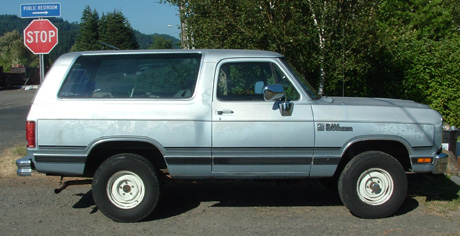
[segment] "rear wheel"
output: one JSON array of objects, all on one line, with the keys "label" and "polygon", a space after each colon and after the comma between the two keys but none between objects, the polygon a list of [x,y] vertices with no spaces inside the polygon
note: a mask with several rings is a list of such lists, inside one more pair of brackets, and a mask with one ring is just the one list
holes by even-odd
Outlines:
[{"label": "rear wheel", "polygon": [[160,194],[160,188],[157,171],[151,163],[141,156],[134,154],[119,154],[111,157],[102,163],[97,170],[93,178],[92,188],[93,198],[99,210],[105,215],[115,221],[124,222],[132,222],[139,221],[150,215],[157,205]]},{"label": "rear wheel", "polygon": [[345,206],[356,216],[364,218],[380,218],[389,216],[395,213],[400,207],[404,201],[407,191],[407,179],[404,170],[399,162],[394,158],[386,153],[375,151],[369,151],[358,155],[351,160],[346,166],[339,177],[338,185],[338,189],[340,197]]}]

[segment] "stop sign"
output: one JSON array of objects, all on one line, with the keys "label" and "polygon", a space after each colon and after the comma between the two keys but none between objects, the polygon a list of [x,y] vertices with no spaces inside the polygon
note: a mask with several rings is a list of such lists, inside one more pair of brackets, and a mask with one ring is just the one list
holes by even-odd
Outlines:
[{"label": "stop sign", "polygon": [[43,19],[38,20],[33,20],[24,30],[24,42],[25,46],[35,54],[47,54],[57,45],[58,41],[58,30],[49,20]]}]

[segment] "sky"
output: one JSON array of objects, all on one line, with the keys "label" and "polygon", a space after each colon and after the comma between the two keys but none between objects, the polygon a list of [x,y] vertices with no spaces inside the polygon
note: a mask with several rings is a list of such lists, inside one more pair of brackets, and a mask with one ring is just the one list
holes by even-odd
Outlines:
[{"label": "sky", "polygon": [[34,3],[61,3],[61,18],[70,22],[80,22],[82,13],[86,6],[90,6],[91,10],[96,10],[101,17],[103,13],[113,12],[114,10],[121,11],[131,25],[133,29],[137,30],[145,34],[153,34],[155,33],[171,35],[179,39],[180,30],[179,27],[180,23],[178,7],[169,5],[168,3],[164,4],[159,3],[159,0],[72,0],[0,0],[0,15],[15,15],[20,16],[20,5]]}]

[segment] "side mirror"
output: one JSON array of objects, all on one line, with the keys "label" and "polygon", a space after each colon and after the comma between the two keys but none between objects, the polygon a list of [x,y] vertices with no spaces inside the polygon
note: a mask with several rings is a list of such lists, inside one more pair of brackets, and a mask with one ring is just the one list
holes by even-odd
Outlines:
[{"label": "side mirror", "polygon": [[265,101],[274,101],[284,97],[285,93],[283,88],[281,84],[272,84],[265,86],[263,90],[263,96]]},{"label": "side mirror", "polygon": [[264,100],[267,101],[276,101],[275,103],[274,106],[274,110],[279,109],[280,112],[282,116],[291,116],[293,112],[294,104],[286,99],[284,100],[286,101],[277,101],[283,97],[285,97],[285,93],[283,88],[281,84],[273,84],[265,86],[265,87],[263,91]]}]

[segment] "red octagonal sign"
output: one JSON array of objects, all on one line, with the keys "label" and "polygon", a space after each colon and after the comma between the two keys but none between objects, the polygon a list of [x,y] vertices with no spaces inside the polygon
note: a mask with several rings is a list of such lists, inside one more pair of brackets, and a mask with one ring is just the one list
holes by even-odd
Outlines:
[{"label": "red octagonal sign", "polygon": [[24,42],[25,46],[35,54],[47,54],[57,45],[58,41],[58,30],[49,20],[43,19],[38,20],[33,20],[24,30]]}]

